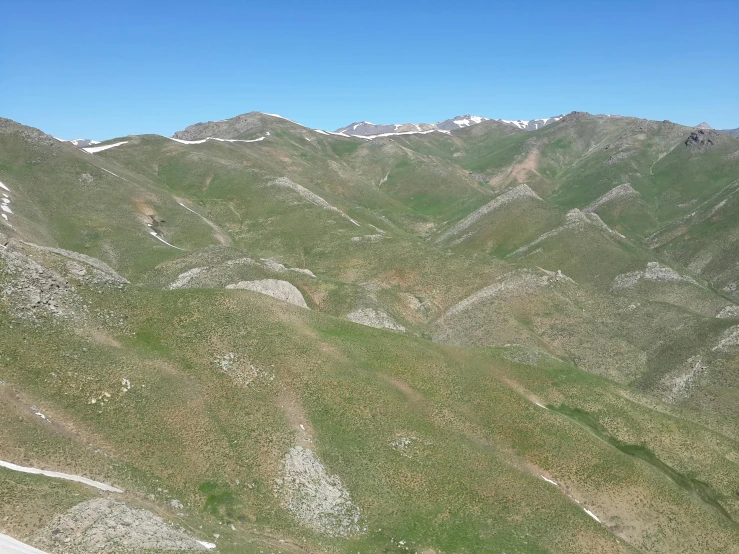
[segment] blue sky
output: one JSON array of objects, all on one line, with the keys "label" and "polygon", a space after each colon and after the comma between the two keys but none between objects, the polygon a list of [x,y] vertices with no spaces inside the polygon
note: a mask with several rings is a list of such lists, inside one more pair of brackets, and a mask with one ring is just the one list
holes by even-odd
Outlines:
[{"label": "blue sky", "polygon": [[739,0],[504,1],[279,1],[130,1],[0,0],[0,114],[63,138],[105,138],[138,133],[170,134],[194,122],[221,119],[254,110],[276,113],[310,126],[330,130],[361,119],[378,123],[436,121],[465,113],[505,119],[530,119],[578,110],[636,116],[693,125],[705,120],[716,128],[739,128]]}]

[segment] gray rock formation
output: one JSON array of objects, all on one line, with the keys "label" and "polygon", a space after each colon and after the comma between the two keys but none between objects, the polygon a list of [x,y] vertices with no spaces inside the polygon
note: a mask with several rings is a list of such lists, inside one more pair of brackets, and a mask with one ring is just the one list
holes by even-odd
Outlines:
[{"label": "gray rock formation", "polygon": [[85,554],[93,552],[186,551],[206,551],[208,543],[200,542],[170,525],[149,511],[129,508],[124,504],[105,498],[98,498],[80,504],[53,519],[36,537],[35,544],[56,554]]},{"label": "gray rock formation", "polygon": [[242,281],[238,283],[227,285],[225,289],[240,289],[249,290],[262,293],[303,308],[308,308],[308,307],[300,291],[292,284],[286,281],[271,279],[263,279],[265,280],[247,281]]},{"label": "gray rock formation", "polygon": [[345,316],[347,320],[370,327],[389,330],[399,332],[405,332],[406,328],[394,321],[388,314],[381,310],[376,310],[372,308],[362,308],[350,313]]},{"label": "gray rock formation", "polygon": [[359,524],[361,515],[360,509],[351,500],[349,493],[338,476],[329,474],[312,451],[296,445],[289,451],[284,460],[282,476],[277,482],[275,492],[282,496],[286,508],[302,524],[321,533],[332,536],[347,536],[359,534],[363,531]]}]

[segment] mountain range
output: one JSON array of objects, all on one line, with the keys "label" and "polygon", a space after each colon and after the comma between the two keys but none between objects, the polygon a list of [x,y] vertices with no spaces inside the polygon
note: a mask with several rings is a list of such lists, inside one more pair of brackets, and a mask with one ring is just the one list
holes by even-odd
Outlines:
[{"label": "mountain range", "polygon": [[724,132],[661,121],[574,112],[553,118],[515,122],[464,115],[434,124],[376,125],[362,121],[332,132],[312,129],[275,114],[250,112],[224,121],[195,123],[169,137],[146,133],[75,145],[9,119],[0,120],[0,549],[45,553],[202,551],[241,552],[606,553],[739,552],[739,140]]}]

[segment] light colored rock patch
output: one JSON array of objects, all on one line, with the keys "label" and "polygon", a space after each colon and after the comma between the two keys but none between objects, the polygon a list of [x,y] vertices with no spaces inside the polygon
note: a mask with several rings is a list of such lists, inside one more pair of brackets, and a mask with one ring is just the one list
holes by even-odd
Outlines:
[{"label": "light colored rock patch", "polygon": [[372,308],[361,308],[345,316],[345,319],[353,322],[371,327],[399,332],[406,332],[406,328],[394,321],[388,314],[381,310],[376,310]]},{"label": "light colored rock patch", "polygon": [[526,365],[533,366],[550,366],[557,363],[561,363],[561,360],[544,351],[523,345],[517,344],[506,344],[503,356],[507,360]]},{"label": "light colored rock patch", "polygon": [[593,212],[603,205],[616,199],[621,198],[627,198],[629,197],[640,198],[640,194],[627,183],[625,183],[614,188],[594,201],[583,210],[585,212]]},{"label": "light colored rock patch", "polygon": [[717,345],[712,348],[712,351],[720,350],[724,350],[730,347],[739,345],[739,326],[735,326],[726,330],[723,334]]},{"label": "light colored rock patch", "polygon": [[316,278],[316,276],[311,270],[303,268],[289,268],[290,271],[292,271],[300,273],[308,276],[312,278]]},{"label": "light colored rock patch", "polygon": [[595,213],[587,213],[586,215],[592,224],[596,225],[604,230],[621,238],[625,238],[624,235],[618,232],[611,228]]},{"label": "light colored rock patch", "polygon": [[453,236],[458,234],[468,228],[484,216],[512,202],[526,198],[541,199],[527,184],[522,184],[509,190],[498,196],[471,214],[447,231],[443,233],[437,238],[437,242],[445,240]]},{"label": "light colored rock patch", "polygon": [[343,485],[339,477],[328,473],[312,450],[295,445],[287,454],[284,460],[282,476],[277,480],[275,492],[282,497],[286,509],[302,524],[318,532],[331,536],[349,536],[359,534],[366,530],[360,526],[361,511],[351,500],[348,490]]},{"label": "light colored rock patch", "polygon": [[242,387],[247,387],[257,380],[273,381],[275,376],[273,371],[266,370],[245,359],[233,352],[229,352],[215,358],[214,363],[218,369],[231,376],[235,384]]},{"label": "light colored rock patch", "polygon": [[739,305],[730,305],[723,308],[716,316],[716,318],[739,318]]},{"label": "light colored rock patch", "polygon": [[42,548],[52,551],[56,554],[74,554],[85,552],[122,551],[127,552],[156,551],[204,551],[210,549],[204,544],[191,537],[184,532],[173,527],[154,514],[146,510],[129,508],[124,504],[104,498],[98,498],[80,504],[53,519],[36,537],[36,544]]},{"label": "light colored rock patch", "polygon": [[383,234],[373,234],[369,235],[364,235],[352,237],[350,240],[354,242],[377,242],[383,238]]},{"label": "light colored rock patch", "polygon": [[266,269],[276,272],[284,272],[288,269],[281,263],[276,260],[269,258],[266,259],[261,257],[261,261]]},{"label": "light colored rock patch", "polygon": [[0,248],[0,298],[5,297],[13,309],[15,316],[29,320],[35,320],[42,314],[62,318],[68,318],[76,315],[72,307],[78,303],[78,298],[73,287],[60,275],[54,271],[42,266],[24,254],[4,248]]},{"label": "light colored rock patch", "polygon": [[254,291],[271,296],[278,299],[295,305],[307,309],[308,307],[300,291],[293,285],[286,281],[271,279],[263,279],[265,280],[248,281],[244,281],[234,284],[227,285],[225,289],[241,289]]},{"label": "light colored rock patch", "polygon": [[84,254],[59,248],[41,246],[33,243],[24,242],[24,244],[42,251],[51,252],[78,262],[82,262],[98,271],[93,274],[100,279],[109,281],[114,284],[130,284],[128,280],[117,274],[110,266],[98,259]]},{"label": "light colored rock patch", "polygon": [[489,298],[501,297],[530,292],[543,287],[549,283],[551,278],[546,275],[537,275],[530,271],[525,270],[520,272],[511,273],[501,276],[498,281],[476,292],[458,303],[448,310],[444,317],[449,317],[460,313],[467,309],[471,306]]},{"label": "light colored rock patch", "polygon": [[681,369],[677,375],[668,375],[662,380],[667,389],[666,397],[668,401],[673,403],[689,397],[691,390],[700,376],[706,372],[707,368],[702,362],[700,356],[692,356],[685,364],[684,368]]},{"label": "light colored rock patch", "polygon": [[192,280],[203,272],[209,268],[205,267],[197,267],[180,274],[167,288],[167,289],[171,290],[183,288],[187,287]]},{"label": "light colored rock patch", "polygon": [[671,268],[662,265],[657,262],[648,262],[646,269],[643,271],[636,271],[623,274],[617,276],[612,283],[611,290],[616,291],[630,289],[634,287],[642,280],[654,282],[659,282],[678,283],[683,282],[697,285],[696,281],[690,277],[681,275]]},{"label": "light colored rock patch", "polygon": [[310,202],[329,211],[332,211],[339,214],[356,225],[359,226],[357,222],[344,213],[344,212],[333,206],[322,198],[301,185],[298,184],[285,177],[281,177],[267,184],[270,186],[276,186],[290,189],[298,193],[301,197]]},{"label": "light colored rock patch", "polygon": [[572,209],[566,215],[565,224],[559,227],[545,233],[540,236],[532,242],[521,247],[506,257],[508,257],[523,253],[547,239],[567,230],[574,229],[582,229],[587,224],[593,224],[593,221],[590,219],[578,209]]}]

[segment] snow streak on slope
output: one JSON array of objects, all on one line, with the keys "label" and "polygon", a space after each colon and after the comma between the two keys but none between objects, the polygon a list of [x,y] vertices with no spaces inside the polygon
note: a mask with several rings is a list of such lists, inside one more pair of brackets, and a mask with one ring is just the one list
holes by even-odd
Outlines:
[{"label": "snow streak on slope", "polygon": [[122,493],[123,490],[104,483],[92,480],[84,477],[52,471],[42,470],[35,468],[21,466],[8,462],[0,460],[0,467],[24,473],[33,474],[77,482],[108,492]]},{"label": "snow streak on slope", "polygon": [[167,245],[173,248],[184,251],[184,249],[173,245],[161,238],[157,233],[157,232],[152,230],[150,233],[153,237]]},{"label": "snow streak on slope", "polygon": [[86,152],[91,154],[102,151],[106,150],[123,145],[128,143],[128,141],[123,141],[117,143],[101,146],[82,148],[82,150]]},{"label": "snow streak on slope", "polygon": [[47,554],[46,552],[42,551],[15,539],[7,535],[0,533],[0,553],[5,554]]},{"label": "snow streak on slope", "polygon": [[164,137],[174,141],[183,144],[193,145],[194,144],[202,144],[210,140],[222,142],[230,142],[232,143],[237,142],[250,143],[263,141],[267,137],[263,136],[256,139],[249,140],[239,139],[225,139],[214,137],[207,137],[206,139],[190,141],[171,137]]}]

